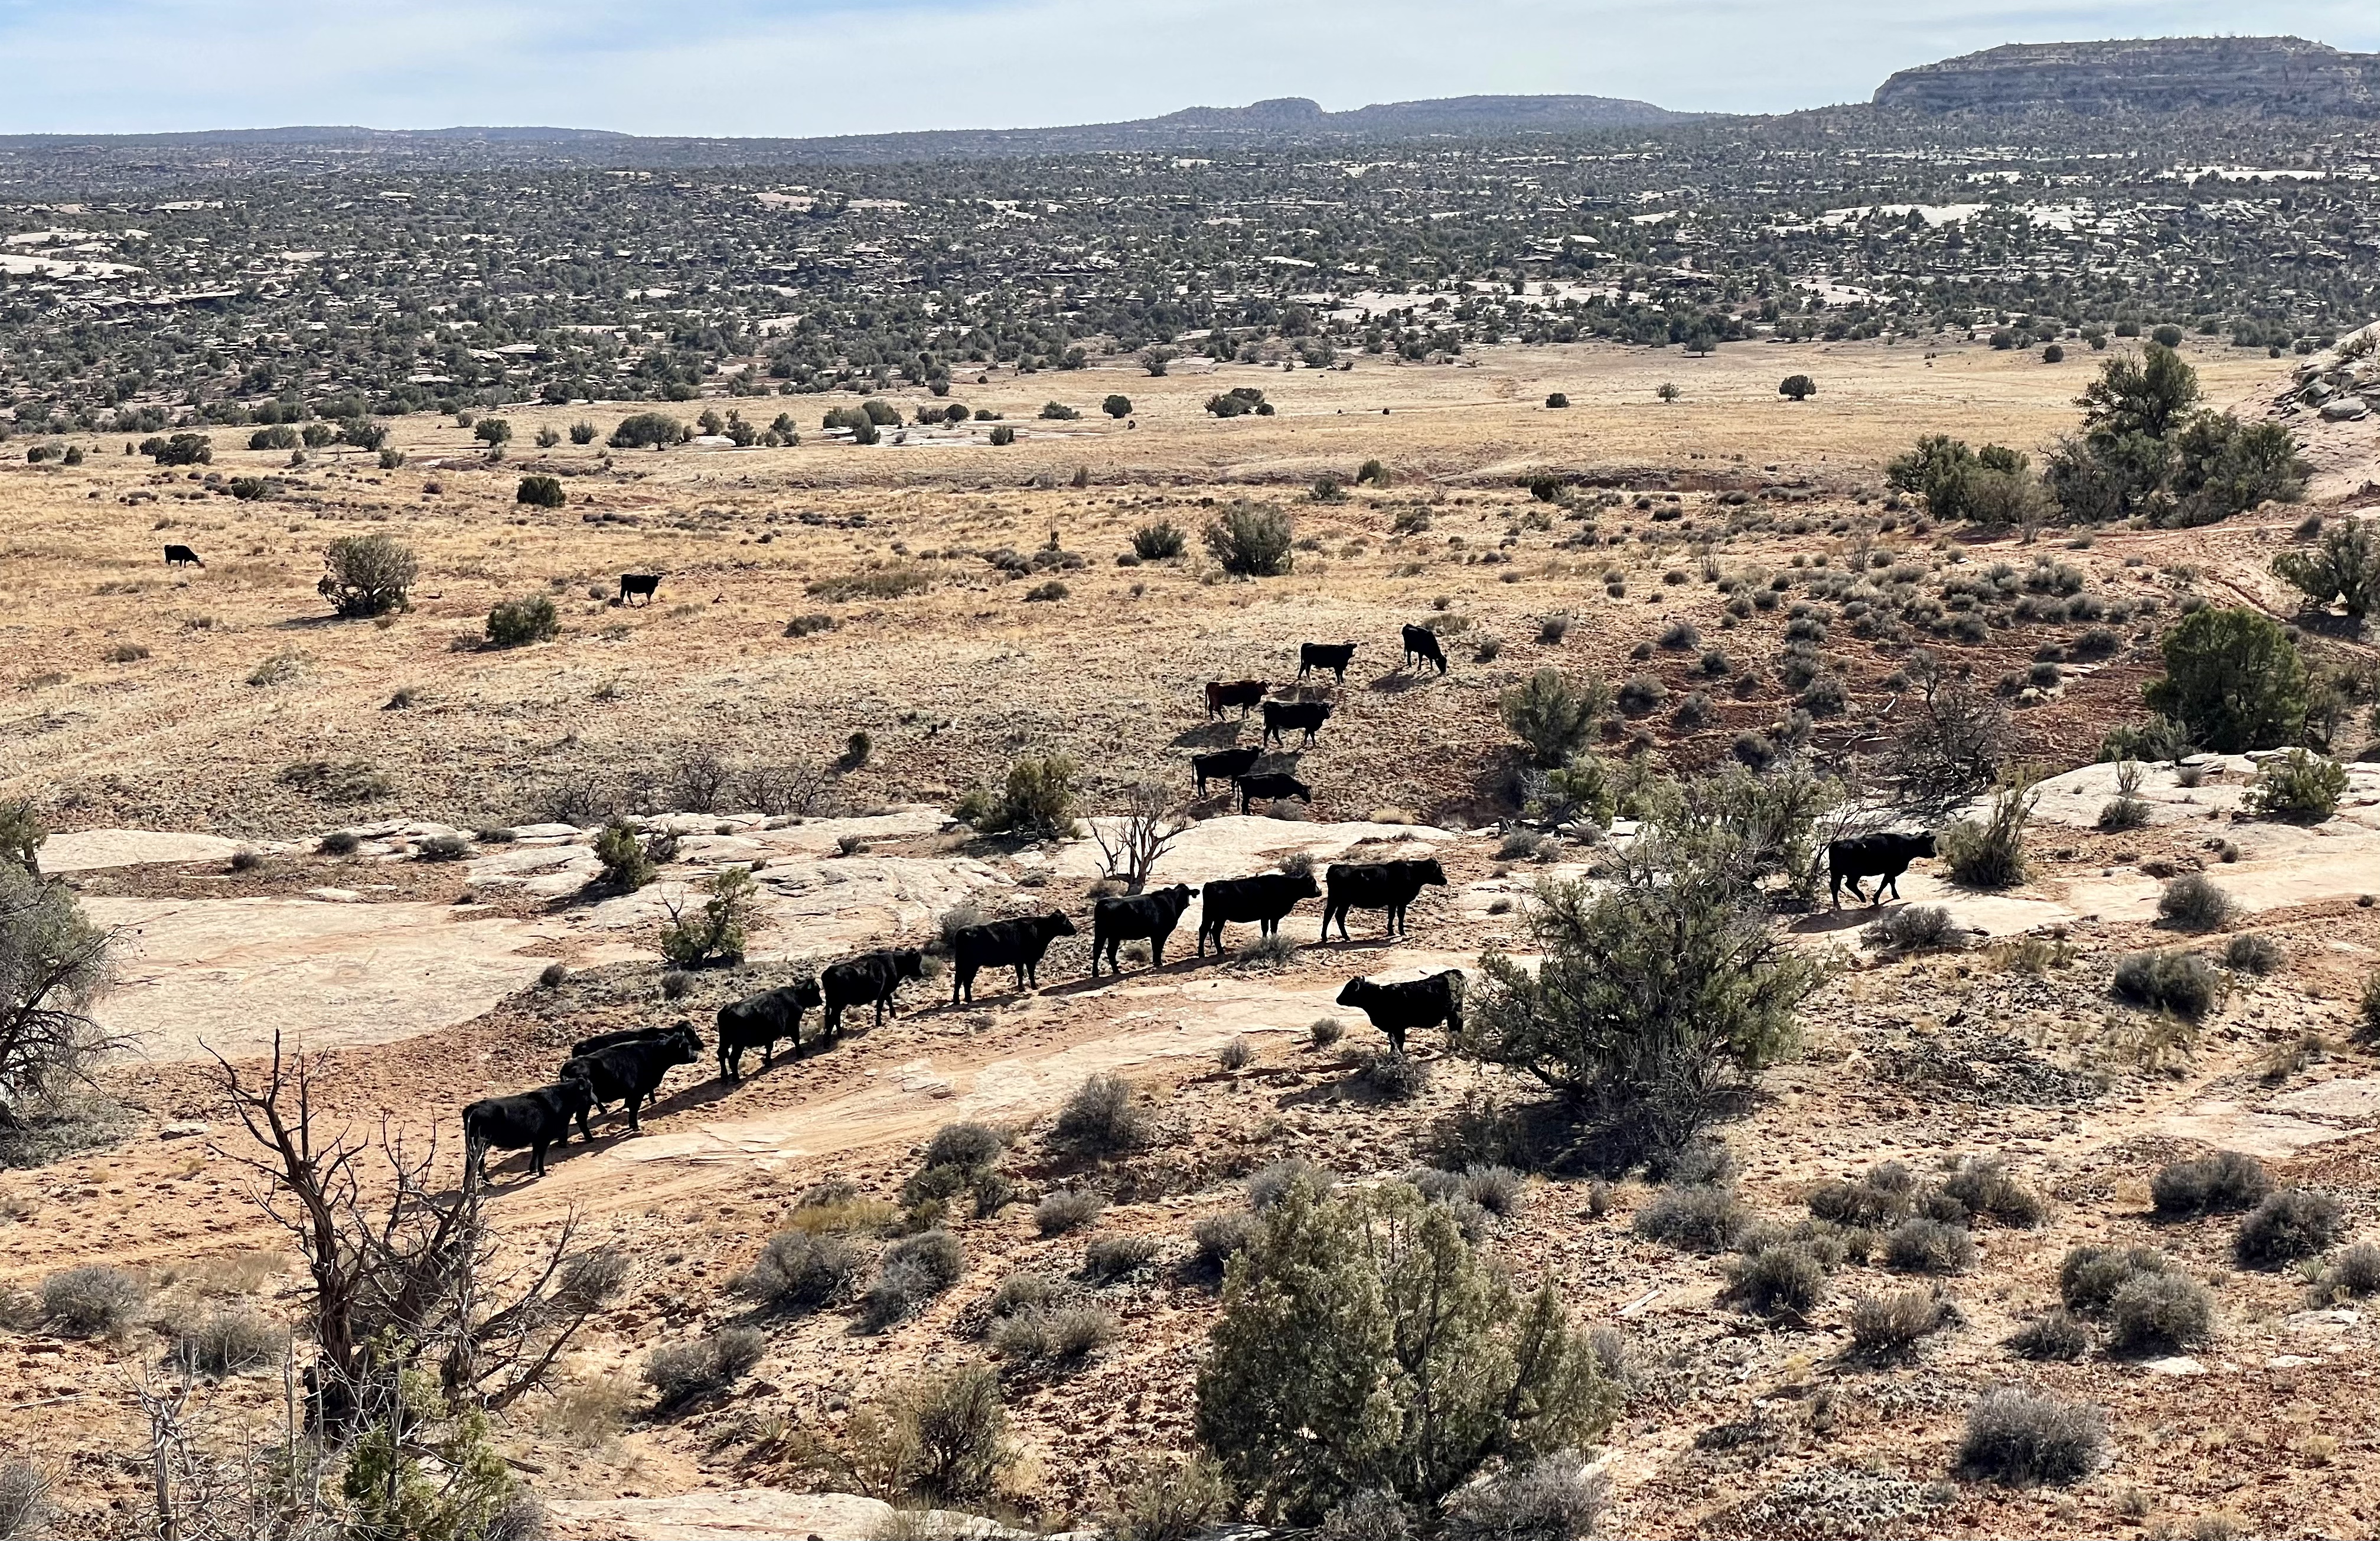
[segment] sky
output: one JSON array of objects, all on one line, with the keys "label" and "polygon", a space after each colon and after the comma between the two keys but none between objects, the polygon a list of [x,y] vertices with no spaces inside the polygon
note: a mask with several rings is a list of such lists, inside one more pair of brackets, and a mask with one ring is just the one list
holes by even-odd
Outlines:
[{"label": "sky", "polygon": [[1334,111],[1381,102],[1484,93],[1575,93],[1635,98],[1677,110],[1775,112],[1864,99],[1893,70],[2005,42],[2176,35],[2291,33],[2354,51],[2380,51],[2380,5],[2367,0],[2216,4],[2202,0],[2106,0],[2086,4],[1991,4],[1985,0],[715,0],[681,8],[643,0],[0,0],[0,133],[102,133],[306,125],[431,127],[462,125],[548,125],[661,135],[804,137],[929,128],[1030,127],[1119,120],[1281,96],[1309,96]]}]

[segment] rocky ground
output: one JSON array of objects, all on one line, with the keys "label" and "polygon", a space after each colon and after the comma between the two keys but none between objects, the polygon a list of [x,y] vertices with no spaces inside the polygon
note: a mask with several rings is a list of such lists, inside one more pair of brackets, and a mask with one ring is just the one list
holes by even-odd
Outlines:
[{"label": "rocky ground", "polygon": [[[88,1339],[27,1321],[0,1340],[0,1440],[56,1472],[69,1535],[121,1523],[144,1502],[146,1428],[129,1395],[177,1324],[233,1299],[286,1312],[299,1297],[289,1239],[261,1214],[209,1050],[252,1075],[275,1036],[317,1053],[321,1116],[450,1144],[462,1103],[543,1080],[577,1037],[712,1013],[808,961],[929,935],[949,908],[1087,913],[1095,844],[975,839],[942,810],[1020,751],[1059,748],[1082,761],[1095,811],[1144,774],[1187,788],[1186,753],[1255,735],[1205,720],[1199,681],[1293,674],[1298,640],[1360,640],[1335,716],[1298,770],[1318,791],[1309,819],[1249,818],[1209,797],[1155,877],[1195,883],[1305,855],[1430,854],[1448,870],[1401,939],[1314,944],[1315,905],[1290,918],[1288,959],[1193,957],[1194,913],[1158,967],[1091,982],[1082,938],[1060,941],[1033,994],[988,974],[969,1007],[925,979],[885,1023],[730,1086],[682,1070],[635,1137],[613,1121],[533,1181],[517,1157],[497,1168],[492,1223],[523,1252],[569,1222],[629,1252],[632,1278],[545,1393],[505,1413],[497,1438],[567,1535],[868,1535],[885,1517],[820,1479],[804,1453],[909,1375],[986,1356],[990,1296],[1026,1271],[1116,1316],[1115,1340],[1075,1366],[1002,1371],[1018,1448],[999,1508],[1046,1530],[1095,1523],[1142,1458],[1187,1447],[1190,1388],[1217,1299],[1191,1228],[1245,1204],[1248,1176],[1293,1155],[1358,1183],[1445,1158],[1470,1109],[1528,1103],[1530,1088],[1420,1044],[1427,1086],[1396,1098],[1361,1074],[1378,1037],[1332,1000],[1346,978],[1471,964],[1491,945],[1525,953],[1529,886],[1588,872],[1597,852],[1573,840],[1508,856],[1495,823],[1512,767],[1495,697],[1541,665],[1659,680],[1662,698],[1620,728],[1681,765],[1714,762],[1796,708],[1779,668],[1791,625],[1813,618],[1847,700],[1811,727],[1829,763],[1889,741],[1906,646],[1859,629],[1861,597],[1822,575],[1871,574],[1867,613],[1944,613],[1920,639],[2010,685],[2026,752],[2048,764],[2022,888],[1977,895],[1919,863],[1896,905],[1945,905],[1961,946],[1903,958],[1862,939],[1870,913],[1792,912],[1787,932],[1840,965],[1806,1014],[1802,1047],[1725,1135],[1754,1214],[1791,1223],[1825,1180],[1992,1154],[2047,1201],[2041,1226],[1981,1225],[1974,1266],[1941,1281],[1958,1319],[1900,1364],[1851,1353],[1853,1303],[1926,1282],[1847,1260],[1806,1317],[1780,1325],[1722,1303],[1723,1262],[1638,1234],[1647,1181],[1534,1176],[1487,1243],[1521,1282],[1552,1280],[1575,1314],[1622,1335],[1631,1397],[1605,1452],[1620,1535],[2366,1535],[2380,1523],[2368,1389],[2380,1353],[2367,1301],[2315,1299],[2299,1273],[2237,1267],[2228,1217],[2158,1221],[2147,1183],[2177,1157],[2238,1149],[2344,1206],[2350,1239],[2380,1235],[2380,1068],[2348,1042],[2358,993],[2380,954],[2380,777],[2359,766],[2338,815],[2311,827],[2248,816],[2245,759],[2150,770],[2145,828],[2098,831],[2114,770],[2087,763],[2155,670],[2155,628],[2192,595],[2286,609],[2266,565],[2305,511],[2272,509],[2194,532],[2108,530],[2086,544],[1934,529],[1883,504],[1876,419],[2034,443],[2072,393],[1985,353],[1937,360],[1872,347],[1841,365],[1873,393],[1791,427],[1808,453],[1737,461],[1717,412],[1572,469],[1616,484],[1539,504],[1502,456],[1546,452],[1543,359],[1466,370],[1506,418],[1411,430],[1412,472],[1338,503],[1305,497],[1317,467],[1348,458],[1335,394],[1443,414],[1401,374],[1279,377],[1286,420],[1226,443],[1188,396],[1160,396],[1132,441],[1025,440],[1018,460],[854,475],[850,449],[581,464],[564,514],[516,512],[456,445],[416,444],[455,469],[313,468],[283,498],[241,504],[114,455],[52,477],[0,474],[14,571],[2,790],[40,795],[57,829],[42,855],[126,941],[104,1023],[139,1039],[103,1086],[125,1110],[115,1143],[0,1177],[0,1280],[21,1288],[85,1261],[138,1269],[152,1290],[134,1327]],[[1014,1134],[1001,1168],[1024,1203],[953,1216],[964,1276],[916,1318],[869,1333],[851,1310],[766,1317],[727,1286],[824,1180],[892,1202],[939,1126],[971,1118]],[[2216,1336],[2188,1356],[2030,1364],[2001,1341],[2056,1303],[2058,1258],[2077,1242],[2155,1244],[2216,1289]],[[2015,1381],[2105,1407],[2114,1459],[2075,1486],[2026,1492],[1957,1479],[1953,1447],[1975,1395]],[[388,627],[321,622],[310,564],[327,533],[402,530],[425,557],[419,608]],[[729,863],[755,867],[763,913],[746,966],[666,984],[652,944],[662,909]],[[2221,1005],[2193,1025],[2127,1005],[2109,987],[2123,954],[2254,934],[2277,945],[2277,970],[2228,972]],[[1288,578],[1227,583],[1198,557],[1195,530],[1253,481],[1317,542]],[[604,897],[573,798],[644,789],[678,851],[651,889]],[[736,1323],[766,1332],[763,1359],[725,1398],[663,1414],[637,1377],[649,1351]],[[1087,1167],[1049,1150],[1048,1115],[1088,1074],[1128,1075],[1157,1133],[1139,1154]],[[674,800],[687,753],[710,748],[738,770],[804,764],[821,788],[804,812]],[[561,640],[502,652],[476,646],[489,602],[535,587],[560,601]],[[2189,869],[2210,874],[2240,912],[2205,938],[2157,923],[2161,884]],[[279,1418],[273,1375],[205,1387],[197,1402],[212,1438]],[[1066,599],[1028,602],[980,552],[1040,546],[1055,526]],[[1395,622],[1453,617],[1446,676],[1395,669]],[[1115,566],[1132,528],[1168,516],[1194,532],[1186,562]],[[1109,1200],[1090,1230],[1040,1236],[1031,1201],[1079,1186]],[[651,611],[586,597],[596,581],[640,568],[668,575]],[[1085,1272],[1091,1242],[1146,1237],[1148,1257],[1113,1279]],[[139,551],[203,538],[207,571],[161,577]],[[850,598],[836,578],[919,569],[923,593]],[[1560,358],[1574,401],[1642,364]],[[2008,563],[1969,604],[2006,618],[1957,634],[1957,586]],[[247,681],[285,649],[303,656],[277,684]],[[1979,400],[1926,394],[1957,375]]]}]

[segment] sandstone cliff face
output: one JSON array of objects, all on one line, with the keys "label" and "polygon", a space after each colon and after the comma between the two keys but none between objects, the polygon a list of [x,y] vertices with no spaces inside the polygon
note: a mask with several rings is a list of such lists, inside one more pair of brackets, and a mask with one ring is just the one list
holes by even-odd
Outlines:
[{"label": "sandstone cliff face", "polygon": [[2158,113],[2213,108],[2302,115],[2380,115],[2380,55],[2350,54],[2299,38],[2188,38],[2041,44],[2011,44],[1896,73],[1874,95],[1875,105],[1936,114],[2058,108],[2085,113]]}]

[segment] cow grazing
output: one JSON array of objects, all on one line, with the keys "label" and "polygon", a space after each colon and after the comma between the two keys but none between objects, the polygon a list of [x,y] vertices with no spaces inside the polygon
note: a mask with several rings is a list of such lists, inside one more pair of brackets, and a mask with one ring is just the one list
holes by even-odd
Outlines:
[{"label": "cow grazing", "polygon": [[619,604],[626,605],[633,596],[642,596],[649,605],[656,594],[661,574],[622,574],[620,580]]},{"label": "cow grazing", "polygon": [[814,979],[802,979],[786,986],[732,1002],[717,1013],[715,1054],[722,1081],[740,1081],[741,1056],[747,1049],[759,1048],[764,1054],[764,1067],[773,1062],[773,1043],[790,1037],[795,1057],[800,1053],[800,1021],[805,1011],[821,1005],[820,985]]},{"label": "cow grazing", "polygon": [[1077,935],[1077,928],[1062,912],[1052,912],[1047,915],[997,921],[958,929],[950,938],[953,969],[953,1004],[972,1000],[973,982],[978,971],[987,966],[1012,966],[1015,971],[1017,990],[1038,986],[1038,967],[1050,942],[1057,937]]},{"label": "cow grazing", "polygon": [[896,992],[902,981],[921,977],[923,954],[917,949],[878,950],[829,966],[821,976],[825,1011],[825,1030],[830,1038],[840,1034],[843,1012],[850,1006],[873,1002],[875,1013],[873,1025],[880,1025],[886,1010],[893,1006]]},{"label": "cow grazing", "polygon": [[1269,773],[1261,775],[1246,775],[1237,778],[1242,815],[1247,814],[1251,798],[1275,800],[1285,797],[1296,797],[1310,806],[1312,802],[1311,788],[1293,776],[1282,773]]},{"label": "cow grazing", "polygon": [[1206,795],[1208,780],[1234,781],[1252,769],[1263,752],[1260,747],[1237,747],[1193,757],[1191,761],[1197,795]]},{"label": "cow grazing", "polygon": [[1178,884],[1139,894],[1099,898],[1094,904],[1091,974],[1098,978],[1103,951],[1111,974],[1121,975],[1118,950],[1125,940],[1148,940],[1152,947],[1152,967],[1161,966],[1164,945],[1192,900],[1199,894],[1198,887]]},{"label": "cow grazing", "polygon": [[1301,644],[1298,679],[1303,681],[1311,669],[1327,669],[1333,673],[1339,682],[1343,683],[1346,670],[1358,645],[1353,642],[1334,645],[1308,643]]},{"label": "cow grazing", "polygon": [[1305,746],[1312,746],[1321,726],[1332,714],[1332,704],[1327,701],[1278,702],[1266,700],[1261,707],[1265,727],[1259,744],[1281,742],[1283,728],[1303,731]]},{"label": "cow grazing", "polygon": [[649,1041],[670,1035],[676,1028],[648,1026],[605,1033],[575,1042],[570,1049],[570,1057],[580,1058],[620,1044]]},{"label": "cow grazing", "polygon": [[1197,955],[1203,957],[1210,937],[1220,953],[1223,948],[1223,928],[1232,923],[1258,923],[1262,936],[1275,935],[1283,917],[1303,900],[1320,897],[1321,892],[1310,870],[1294,873],[1269,873],[1248,878],[1210,881],[1203,890]]},{"label": "cow grazing", "polygon": [[1243,680],[1230,683],[1208,682],[1204,687],[1209,720],[1220,718],[1227,708],[1238,706],[1242,719],[1245,719],[1252,708],[1261,701],[1269,687],[1266,682],[1256,680]]},{"label": "cow grazing", "polygon": [[176,566],[195,565],[203,569],[205,564],[189,546],[180,544],[166,544],[164,549],[165,564]]},{"label": "cow grazing", "polygon": [[486,1182],[485,1157],[490,1148],[531,1150],[531,1175],[544,1176],[546,1152],[552,1146],[567,1146],[570,1124],[575,1116],[585,1136],[591,1093],[584,1079],[567,1078],[527,1093],[476,1100],[463,1110],[466,1157],[464,1180]]},{"label": "cow grazing", "polygon": [[1461,1032],[1464,977],[1461,969],[1450,969],[1415,980],[1380,985],[1361,977],[1350,980],[1337,998],[1337,1004],[1357,1008],[1388,1037],[1393,1052],[1403,1054],[1407,1032],[1445,1023],[1451,1039]]},{"label": "cow grazing", "polygon": [[1864,898],[1859,880],[1865,876],[1878,879],[1872,904],[1880,904],[1887,886],[1899,900],[1897,879],[1914,859],[1937,855],[1936,836],[1930,832],[1913,834],[1880,832],[1830,841],[1828,849],[1830,892],[1833,907],[1840,910],[1841,888],[1848,884],[1856,901]]},{"label": "cow grazing", "polygon": [[1326,941],[1332,920],[1337,919],[1343,940],[1349,940],[1345,916],[1354,908],[1385,910],[1389,936],[1405,933],[1406,911],[1424,886],[1446,886],[1446,878],[1440,864],[1434,857],[1374,863],[1333,864],[1327,869],[1327,893],[1321,937]]},{"label": "cow grazing", "polygon": [[560,1079],[584,1081],[598,1110],[613,1100],[625,1102],[631,1133],[641,1133],[640,1106],[655,1093],[672,1067],[695,1062],[704,1046],[690,1024],[680,1023],[657,1037],[613,1045],[589,1055],[571,1058],[562,1068]]},{"label": "cow grazing", "polygon": [[1433,661],[1441,676],[1448,672],[1448,664],[1439,640],[1434,633],[1424,627],[1407,625],[1402,627],[1404,654],[1403,663],[1417,667],[1421,661]]}]

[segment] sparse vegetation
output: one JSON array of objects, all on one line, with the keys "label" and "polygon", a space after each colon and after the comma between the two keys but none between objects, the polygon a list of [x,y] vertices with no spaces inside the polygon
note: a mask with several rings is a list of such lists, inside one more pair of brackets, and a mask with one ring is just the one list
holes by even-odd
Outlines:
[{"label": "sparse vegetation", "polygon": [[2180,929],[2196,931],[2218,929],[2229,923],[2237,909],[2229,896],[2203,873],[2190,872],[2168,880],[2160,893],[2156,909],[2161,919]]},{"label": "sparse vegetation", "polygon": [[1102,1159],[1123,1155],[1146,1146],[1152,1136],[1148,1117],[1135,1103],[1131,1084],[1120,1075],[1106,1074],[1091,1076],[1071,1095],[1055,1118],[1045,1140],[1052,1149],[1087,1159]]},{"label": "sparse vegetation", "polygon": [[2070,1484],[2093,1474],[2104,1461],[2107,1443],[2104,1417],[2096,1407],[2013,1387],[1986,1392],[1970,1411],[1960,1449],[1960,1468],[1964,1474],[2013,1486]]},{"label": "sparse vegetation", "polygon": [[2153,1206],[2161,1216],[2184,1216],[2251,1209],[2272,1191],[2271,1180],[2260,1160],[2239,1151],[2222,1151],[2207,1158],[2169,1163],[2156,1172],[2152,1183]]},{"label": "sparse vegetation", "polygon": [[389,534],[340,537],[330,542],[324,552],[325,572],[317,588],[342,616],[368,618],[409,609],[409,591],[419,573],[419,561],[411,548]]},{"label": "sparse vegetation", "polygon": [[2346,1226],[2341,1205],[2328,1195],[2293,1187],[2270,1193],[2241,1219],[2234,1242],[2234,1255],[2243,1267],[2270,1269],[2322,1254],[2338,1240]]},{"label": "sparse vegetation", "polygon": [[2258,816],[2314,823],[2331,817],[2349,787],[2349,777],[2344,766],[2302,748],[2292,748],[2283,755],[2264,760],[2243,801],[2248,809]]}]

